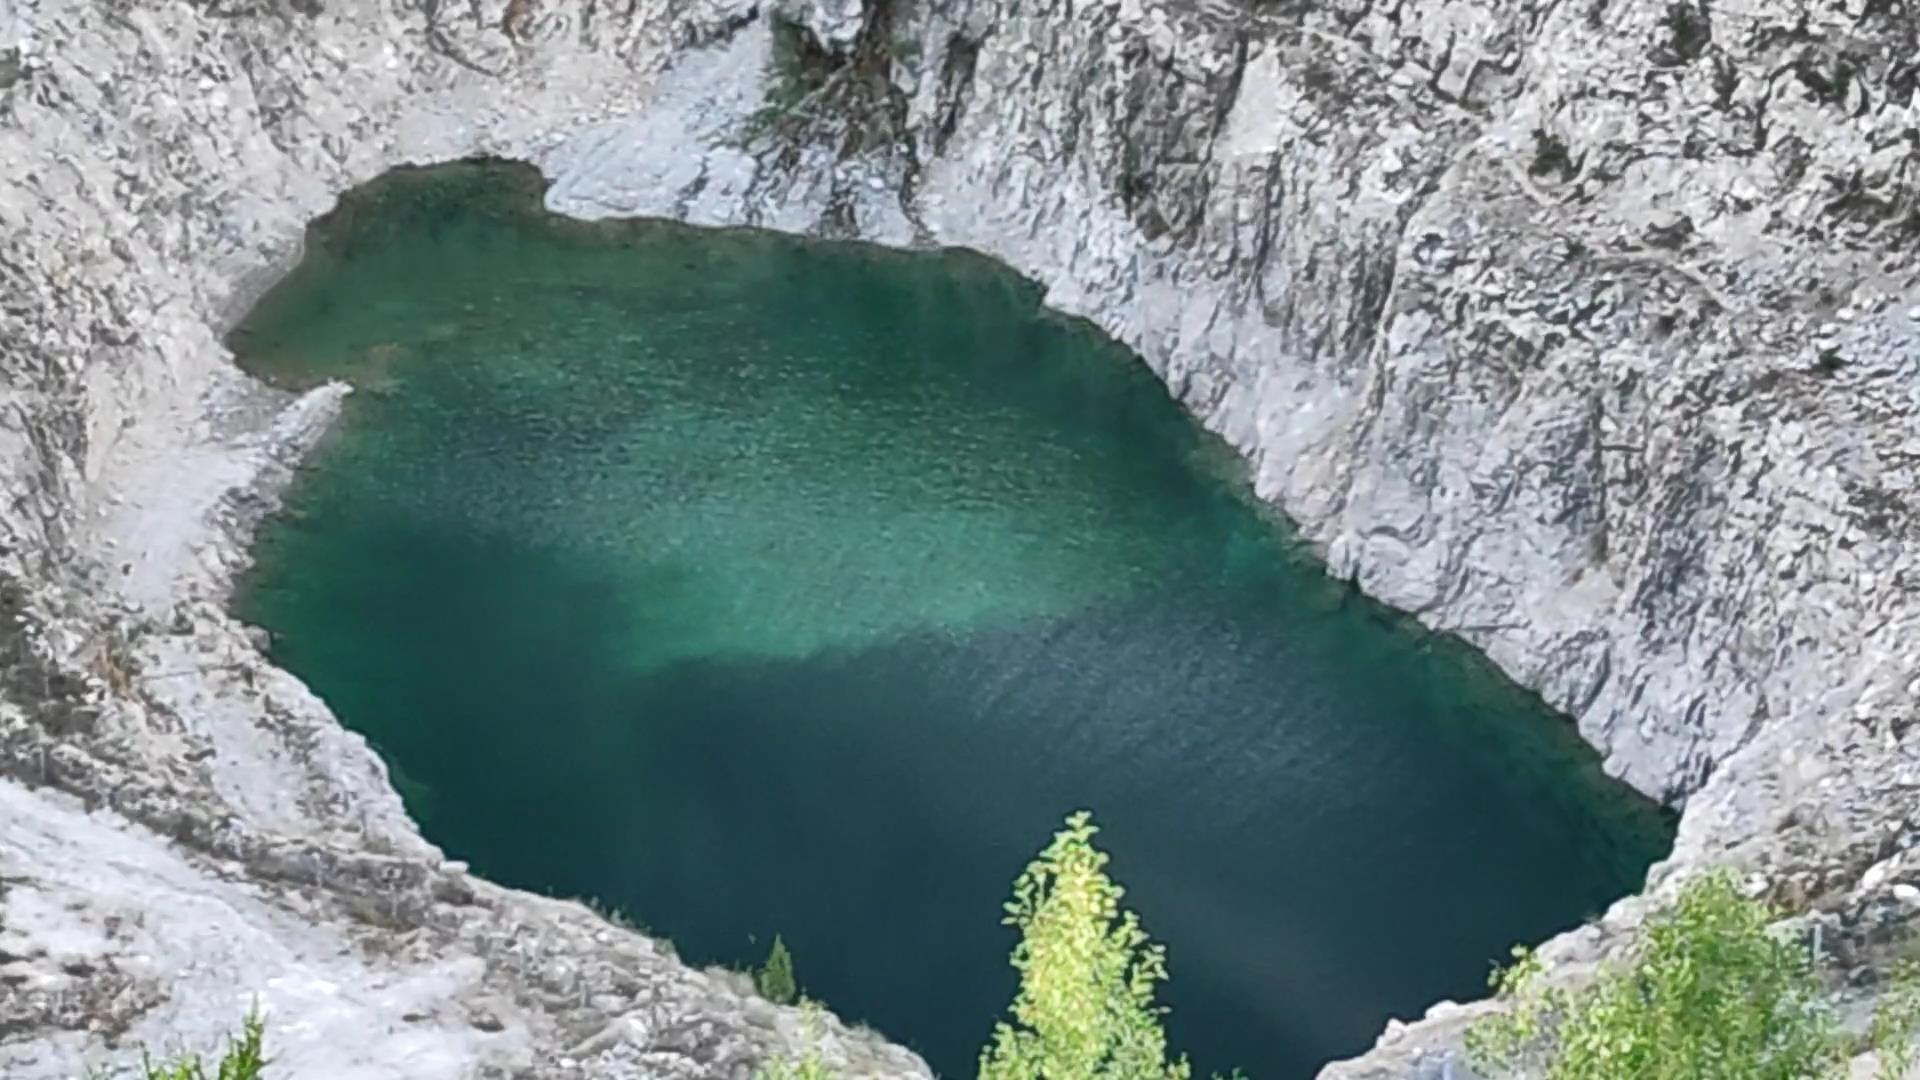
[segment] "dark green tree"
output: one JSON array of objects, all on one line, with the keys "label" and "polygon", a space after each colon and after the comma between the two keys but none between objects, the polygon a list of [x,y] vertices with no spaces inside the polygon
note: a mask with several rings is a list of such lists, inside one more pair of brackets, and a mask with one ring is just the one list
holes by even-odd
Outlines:
[{"label": "dark green tree", "polygon": [[767,960],[756,976],[756,984],[760,994],[768,1000],[777,1004],[793,1004],[799,999],[799,989],[796,981],[791,955],[781,936],[777,934],[772,944]]}]

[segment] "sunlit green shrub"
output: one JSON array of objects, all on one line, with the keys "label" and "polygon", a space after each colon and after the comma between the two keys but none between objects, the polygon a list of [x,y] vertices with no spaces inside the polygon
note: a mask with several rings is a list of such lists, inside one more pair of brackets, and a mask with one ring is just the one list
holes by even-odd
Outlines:
[{"label": "sunlit green shrub", "polygon": [[[254,1008],[243,1018],[241,1033],[229,1037],[227,1047],[210,1074],[201,1054],[187,1053],[157,1061],[149,1053],[143,1053],[141,1066],[137,1074],[138,1080],[261,1080],[269,1061],[264,1052],[264,1021],[258,1010]],[[89,1080],[113,1080],[119,1072],[95,1070],[89,1074]]]},{"label": "sunlit green shrub", "polygon": [[1069,817],[1064,828],[1017,879],[1004,921],[1022,934],[1010,961],[1020,975],[1020,987],[1012,1008],[1012,1022],[999,1023],[979,1062],[980,1080],[1186,1080],[1191,1072],[1184,1057],[1170,1062],[1161,1018],[1165,1010],[1154,1002],[1154,986],[1167,977],[1164,947],[1150,942],[1135,914],[1120,907],[1123,890],[1103,872],[1109,857],[1091,844],[1097,830],[1084,810]]},{"label": "sunlit green shrub", "polygon": [[[1822,985],[1805,944],[1769,929],[1777,915],[1764,903],[1743,897],[1731,876],[1716,873],[1689,885],[1669,909],[1649,919],[1638,946],[1624,964],[1607,971],[1589,985],[1571,990],[1543,985],[1537,960],[1518,949],[1516,964],[1495,975],[1494,987],[1509,1009],[1476,1025],[1467,1037],[1469,1056],[1476,1068],[1493,1076],[1534,1075],[1549,1080],[1803,1080],[1842,1076],[1855,1045],[1822,1001]],[[1909,982],[1889,992],[1872,1033],[1883,1063],[1882,1077],[1898,1078],[1912,1057],[1909,1034],[1919,1016]]]},{"label": "sunlit green shrub", "polygon": [[767,1060],[753,1074],[753,1080],[833,1080],[834,1075],[825,1063],[818,1046],[822,1023],[819,1004],[801,998],[803,1032],[808,1043],[808,1049],[799,1057],[780,1056]]}]

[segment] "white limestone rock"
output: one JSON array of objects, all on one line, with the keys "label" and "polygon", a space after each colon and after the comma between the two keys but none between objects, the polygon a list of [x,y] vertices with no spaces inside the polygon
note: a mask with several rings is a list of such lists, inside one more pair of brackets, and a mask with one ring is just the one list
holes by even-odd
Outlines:
[{"label": "white limestone rock", "polygon": [[[1185,406],[1247,456],[1257,491],[1289,513],[1337,574],[1473,644],[1576,721],[1615,773],[1686,810],[1658,891],[1711,862],[1734,861],[1776,896],[1830,908],[1857,967],[1912,906],[1857,887],[1867,868],[1912,844],[1920,781],[1912,736],[1920,617],[1914,479],[1920,454],[1915,126],[1920,114],[1895,13],[1746,0],[1713,4],[1705,37],[1677,33],[1666,0],[1570,5],[1531,0],[1242,6],[1230,0],[889,0],[886,50],[856,49],[879,7],[853,0],[786,0],[778,9],[856,70],[822,111],[755,138],[744,124],[764,102],[771,10],[744,0],[499,0],[425,6],[379,0],[131,7],[81,0],[0,0],[0,54],[21,57],[0,87],[0,548],[0,792],[81,848],[243,901],[218,919],[171,902],[158,913],[190,936],[228,925],[267,935],[257,988],[372,971],[431,1004],[419,1046],[462,1074],[735,1076],[792,1041],[792,1019],[574,908],[495,888],[448,867],[405,818],[375,757],[290,676],[272,669],[220,605],[256,522],[323,415],[234,371],[219,334],[298,255],[302,225],[346,189],[395,166],[483,154],[528,160],[551,177],[550,206],[586,217],[631,214],[978,249],[1033,277],[1056,309],[1085,316],[1137,350]],[[32,990],[0,1051],[7,1076],[70,1075],[98,1045],[85,1021]],[[134,1039],[230,1025],[233,1003],[102,977],[83,979]],[[46,843],[21,844],[8,821],[0,918],[50,947],[84,931],[13,910],[82,880]],[[1464,1014],[1448,1011],[1408,1027],[1336,1076],[1442,1075]],[[1566,971],[1593,961],[1652,903],[1635,899],[1545,950]],[[923,1073],[912,1055],[835,1027],[832,1052],[851,1076]],[[327,1023],[385,1031],[390,1007],[340,994]],[[151,683],[124,679],[123,665],[197,663],[216,675]],[[452,1034],[450,1016],[490,1013],[506,1038]],[[307,932],[360,949],[349,964],[294,946]],[[428,954],[468,973],[443,983],[417,976]],[[68,795],[114,809],[125,826],[78,814]],[[133,876],[84,885],[109,896],[138,888]]]}]

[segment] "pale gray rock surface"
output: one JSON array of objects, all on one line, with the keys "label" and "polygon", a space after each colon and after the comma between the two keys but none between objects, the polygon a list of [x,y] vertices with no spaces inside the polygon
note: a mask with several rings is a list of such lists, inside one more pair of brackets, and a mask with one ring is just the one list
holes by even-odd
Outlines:
[{"label": "pale gray rock surface", "polygon": [[[395,166],[486,154],[532,162],[550,177],[549,205],[582,218],[639,214],[983,251],[1037,280],[1054,308],[1086,317],[1136,349],[1182,403],[1247,457],[1254,487],[1289,513],[1338,575],[1478,647],[1573,718],[1619,776],[1686,809],[1674,858],[1654,872],[1656,892],[1716,861],[1737,864],[1761,889],[1830,921],[1834,966],[1864,984],[1914,916],[1920,617],[1913,475],[1920,458],[1920,109],[1915,28],[1901,9],[1862,0],[1821,7],[1785,0],[1396,3],[1197,0],[474,0],[464,4],[339,0],[148,6],[117,0],[0,0],[0,574],[0,947],[0,1072],[64,1077],[115,1045],[209,1037],[234,1023],[235,995],[256,994],[288,1024],[312,1076],[732,1076],[802,1042],[797,1019],[581,909],[478,883],[417,836],[375,756],[222,610],[248,534],[346,388],[287,398],[235,372],[219,333],[298,254],[302,227],[340,192]],[[1330,1077],[1449,1076],[1463,1014],[1442,1008]],[[1545,950],[1556,969],[1578,975],[1654,902],[1635,898]],[[827,1054],[852,1076],[923,1073],[911,1054],[830,1024]],[[191,942],[216,942],[178,981],[161,971]]]}]

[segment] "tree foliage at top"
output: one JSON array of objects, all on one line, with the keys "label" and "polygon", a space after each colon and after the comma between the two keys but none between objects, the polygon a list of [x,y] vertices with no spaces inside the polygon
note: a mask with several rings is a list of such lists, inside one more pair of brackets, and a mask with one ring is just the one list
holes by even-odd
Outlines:
[{"label": "tree foliage at top", "polygon": [[1166,1009],[1154,1003],[1154,987],[1167,976],[1164,947],[1150,942],[1134,913],[1119,906],[1124,892],[1103,870],[1110,857],[1092,846],[1096,828],[1084,810],[1069,817],[1064,828],[1017,879],[1004,922],[1022,933],[1010,961],[1020,975],[1020,988],[1011,1009],[1013,1022],[1000,1022],[980,1059],[980,1080],[1188,1080],[1191,1071],[1184,1057],[1170,1062],[1161,1018]]},{"label": "tree foliage at top", "polygon": [[[1517,949],[1518,963],[1494,976],[1494,986],[1510,1011],[1482,1022],[1468,1034],[1468,1051],[1476,1067],[1494,1076],[1525,1075],[1557,1080],[1799,1080],[1844,1076],[1853,1045],[1821,1000],[1822,983],[1804,944],[1768,930],[1776,915],[1766,904],[1744,897],[1731,877],[1721,872],[1688,885],[1671,908],[1650,919],[1630,960],[1584,987],[1570,991],[1541,985],[1538,961]],[[1913,1057],[1908,1035],[1919,1018],[1910,982],[1888,994],[1873,1028],[1884,1080],[1897,1080]]]}]

